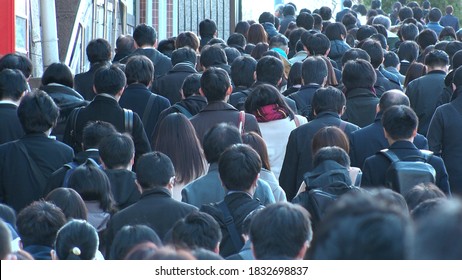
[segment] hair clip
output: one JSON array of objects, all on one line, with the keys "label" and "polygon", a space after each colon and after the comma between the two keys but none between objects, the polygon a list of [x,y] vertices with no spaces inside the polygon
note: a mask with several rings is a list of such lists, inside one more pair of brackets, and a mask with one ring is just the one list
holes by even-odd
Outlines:
[{"label": "hair clip", "polygon": [[79,256],[80,256],[81,252],[81,250],[77,247],[73,247],[71,251],[74,255]]}]

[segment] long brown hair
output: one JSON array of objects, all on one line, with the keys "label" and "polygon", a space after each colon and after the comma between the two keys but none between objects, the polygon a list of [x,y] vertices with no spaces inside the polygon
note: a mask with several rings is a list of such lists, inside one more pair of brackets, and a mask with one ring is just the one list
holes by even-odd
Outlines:
[{"label": "long brown hair", "polygon": [[256,45],[259,43],[268,43],[268,36],[265,30],[262,25],[258,23],[253,23],[249,28],[247,38],[247,42]]},{"label": "long brown hair", "polygon": [[243,143],[248,145],[252,147],[259,155],[262,162],[262,167],[267,170],[271,170],[270,166],[268,153],[266,144],[263,138],[256,133],[254,132],[250,132],[243,135],[242,134],[242,139]]}]

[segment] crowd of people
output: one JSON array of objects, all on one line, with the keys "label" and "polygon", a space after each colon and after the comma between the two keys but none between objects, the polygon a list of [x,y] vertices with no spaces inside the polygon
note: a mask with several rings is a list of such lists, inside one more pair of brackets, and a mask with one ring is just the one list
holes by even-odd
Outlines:
[{"label": "crowd of people", "polygon": [[154,28],[145,24],[137,25],[132,34],[118,37],[114,53],[105,39],[94,39],[85,47],[91,69],[74,76],[67,64],[51,64],[42,75],[40,88],[31,90],[28,82],[32,72],[32,62],[23,55],[12,53],[0,57],[0,259],[107,260],[147,260],[360,259],[462,259],[462,166],[462,32],[452,6],[447,6],[444,15],[428,1],[397,1],[388,15],[382,10],[380,0],[373,0],[370,8],[344,0],[343,9],[335,15],[325,6],[315,10],[298,9],[292,2],[278,7],[275,13],[264,11],[257,20],[240,21],[227,40],[220,39],[215,22],[207,18],[199,23],[199,35],[189,31],[159,42]]}]

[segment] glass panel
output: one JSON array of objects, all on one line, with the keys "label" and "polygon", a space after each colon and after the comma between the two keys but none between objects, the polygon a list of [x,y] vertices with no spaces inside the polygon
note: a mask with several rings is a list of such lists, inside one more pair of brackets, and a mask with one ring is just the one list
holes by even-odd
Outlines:
[{"label": "glass panel", "polygon": [[15,35],[16,39],[16,47],[17,51],[19,51],[25,53],[27,52],[27,20],[24,18],[16,16],[16,31]]},{"label": "glass panel", "polygon": [[15,11],[16,15],[20,15],[25,17],[27,14],[27,1],[29,0],[15,0]]}]

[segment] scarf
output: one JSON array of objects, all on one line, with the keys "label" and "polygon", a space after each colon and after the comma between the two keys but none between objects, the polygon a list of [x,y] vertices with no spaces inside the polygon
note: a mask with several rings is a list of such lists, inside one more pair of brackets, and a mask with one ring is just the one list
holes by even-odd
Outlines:
[{"label": "scarf", "polygon": [[258,122],[268,122],[270,121],[283,119],[288,117],[290,115],[289,114],[288,110],[284,108],[277,104],[269,104],[271,105],[266,105],[261,107],[256,111],[255,115]]}]

